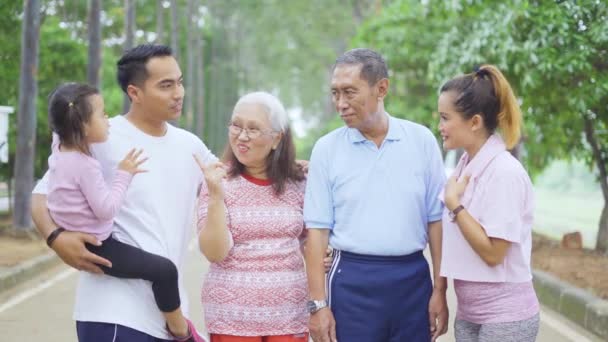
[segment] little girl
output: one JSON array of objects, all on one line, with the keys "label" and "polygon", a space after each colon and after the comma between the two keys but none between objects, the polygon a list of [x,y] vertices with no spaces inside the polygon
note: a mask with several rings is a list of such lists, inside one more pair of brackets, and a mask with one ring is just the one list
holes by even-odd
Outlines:
[{"label": "little girl", "polygon": [[[198,342],[205,340],[198,335],[191,322],[181,314],[178,284],[178,274],[176,266],[168,259],[121,242],[112,237],[113,220],[119,209],[134,175],[147,171],[140,168],[147,158],[142,158],[142,150],[132,149],[119,164],[110,185],[105,182],[100,163],[90,154],[89,145],[106,141],[108,137],[109,122],[104,110],[104,102],[97,89],[88,85],[75,83],[70,83],[59,86],[49,97],[49,118],[53,133],[52,153],[49,159],[49,191],[47,199],[50,215],[62,230],[76,231],[92,234],[101,242],[100,246],[86,245],[90,251],[112,262],[111,268],[100,265],[105,274],[121,278],[133,278],[151,281],[156,302],[167,322],[167,329],[176,340]],[[58,234],[51,234],[47,242],[50,247]]]}]

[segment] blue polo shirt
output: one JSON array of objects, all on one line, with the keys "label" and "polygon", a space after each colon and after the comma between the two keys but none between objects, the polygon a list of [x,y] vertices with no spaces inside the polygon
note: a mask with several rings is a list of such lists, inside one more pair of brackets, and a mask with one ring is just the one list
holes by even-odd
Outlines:
[{"label": "blue polo shirt", "polygon": [[372,141],[368,140],[356,129],[342,127],[331,132],[318,140],[313,149],[309,165],[304,207],[304,218],[307,228],[330,229],[330,245],[341,250],[362,254],[387,256],[408,254],[424,249],[428,240],[428,223],[441,220],[443,207],[438,197],[445,184],[445,173],[441,154],[436,140],[430,130],[419,124],[389,116],[389,124],[387,136],[379,148]]}]

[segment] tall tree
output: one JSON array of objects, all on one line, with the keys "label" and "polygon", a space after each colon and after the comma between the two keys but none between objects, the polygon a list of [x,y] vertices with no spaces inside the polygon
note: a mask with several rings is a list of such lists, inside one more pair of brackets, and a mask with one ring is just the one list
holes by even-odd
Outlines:
[{"label": "tall tree", "polygon": [[178,4],[176,0],[171,0],[170,3],[171,22],[170,29],[171,30],[170,35],[170,45],[174,55],[178,62],[180,57],[179,46],[179,25],[178,27],[179,20],[178,16],[179,10]]},{"label": "tall tree", "polygon": [[[276,93],[287,108],[301,108],[302,115],[310,119],[307,124],[326,121],[334,111],[329,104],[329,81],[330,70],[335,58],[347,48],[358,27],[358,21],[367,17],[374,10],[374,0],[327,1],[323,0],[295,1],[268,0],[260,1],[247,1],[231,0],[215,1],[207,0],[206,5],[212,18],[209,28],[211,38],[207,46],[208,83],[214,86],[207,88],[208,97],[207,112],[215,114],[206,116],[207,141],[215,142],[214,136],[226,130],[216,128],[216,113],[230,113],[231,107],[225,107],[223,96],[262,89]],[[224,83],[232,80],[238,83],[225,85],[229,93],[217,93]],[[236,73],[235,77],[225,77],[228,68]],[[306,149],[311,150],[314,140],[310,139]],[[223,112],[218,112],[216,107],[220,102]],[[235,70],[233,57],[239,60]],[[306,151],[300,155],[307,159]],[[222,126],[226,124],[227,119],[223,118]],[[226,56],[222,50],[227,50]]]},{"label": "tall tree", "polygon": [[87,82],[95,87],[100,88],[101,47],[101,0],[90,0],[89,4],[88,45]]},{"label": "tall tree", "polygon": [[[196,88],[197,109],[195,113],[195,126],[196,124],[195,132],[199,137],[203,137],[205,121],[205,86],[205,60],[204,37],[203,28],[197,25],[196,38],[196,45],[195,49],[197,53],[197,57],[195,60],[195,68],[197,77]],[[197,8],[200,9],[200,0],[197,0]],[[200,10],[198,15],[201,15]]]},{"label": "tall tree", "polygon": [[[125,0],[124,7],[125,5],[125,32],[124,51],[131,49],[134,45],[135,23],[135,0]],[[123,113],[126,113],[129,109],[130,105],[130,101],[127,95],[125,93],[123,103]]]},{"label": "tall tree", "polygon": [[187,65],[187,76],[185,79],[186,92],[185,97],[185,128],[192,131],[194,130],[193,123],[194,96],[193,96],[196,85],[196,80],[194,68],[194,56],[196,53],[196,38],[195,31],[197,30],[196,23],[196,16],[194,0],[187,0],[187,47],[186,51]]},{"label": "tall tree", "polygon": [[[19,79],[20,60],[13,57],[20,54],[21,41],[14,38],[21,34],[23,3],[18,1],[11,2],[0,2],[0,15],[4,18],[0,22],[0,32],[4,32],[0,37],[0,61],[0,89],[4,89],[0,94],[0,104],[14,107],[18,107],[18,95],[19,86],[15,84],[15,80]],[[12,198],[13,172],[14,172],[16,132],[15,128],[16,120],[9,120],[9,130],[7,142],[9,151],[9,158],[8,163],[0,163],[0,178],[8,184],[9,198]],[[9,201],[9,208],[12,213],[12,201]]]},{"label": "tall tree", "polygon": [[15,209],[13,215],[13,226],[18,231],[27,231],[32,229],[30,214],[31,207],[30,202],[34,179],[34,165],[36,133],[36,115],[37,81],[40,25],[40,0],[24,0],[24,16],[22,24],[21,65],[18,118],[17,124],[18,128],[17,145],[15,160]]},{"label": "tall tree", "polygon": [[157,44],[164,44],[164,37],[165,33],[164,26],[164,0],[157,0],[156,9],[156,38],[155,40]]},{"label": "tall tree", "polygon": [[492,1],[478,1],[465,5],[462,1],[439,2],[423,2],[415,0],[395,0],[380,16],[367,23],[360,33],[366,43],[391,52],[388,59],[392,67],[394,88],[405,89],[402,96],[389,98],[390,105],[401,109],[420,121],[435,127],[438,117],[434,116],[437,87],[445,80],[458,74],[471,71],[474,65],[484,63],[495,64],[503,70],[521,101],[525,119],[525,152],[523,162],[533,176],[555,159],[582,159],[598,171],[599,181],[604,199],[604,207],[600,217],[596,249],[608,254],[608,181],[606,181],[608,164],[608,67],[608,3],[594,0],[547,2],[528,0],[511,0],[494,7]]}]

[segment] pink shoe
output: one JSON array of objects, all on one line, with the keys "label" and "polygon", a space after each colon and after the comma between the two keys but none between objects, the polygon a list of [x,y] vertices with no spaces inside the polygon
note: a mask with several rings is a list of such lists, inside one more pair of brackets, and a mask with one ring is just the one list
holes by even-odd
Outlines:
[{"label": "pink shoe", "polygon": [[188,336],[184,337],[178,337],[173,334],[167,326],[167,329],[170,335],[178,342],[207,342],[207,340],[201,336],[199,334],[194,326],[194,325],[190,320],[186,319],[186,321],[188,328]]}]

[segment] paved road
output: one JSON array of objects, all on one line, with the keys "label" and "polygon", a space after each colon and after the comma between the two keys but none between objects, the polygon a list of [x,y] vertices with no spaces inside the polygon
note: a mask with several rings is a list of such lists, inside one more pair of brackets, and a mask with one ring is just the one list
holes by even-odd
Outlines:
[{"label": "paved road", "polygon": [[[74,325],[71,316],[77,276],[76,272],[64,266],[59,266],[9,292],[0,294],[0,342],[27,341],[63,342],[76,340]],[[538,341],[543,342],[570,342],[601,341],[592,337],[554,313],[544,309],[541,315],[542,324]],[[199,290],[203,275],[207,268],[206,263],[195,248],[191,248],[187,263],[185,278],[190,299],[192,317],[199,327],[203,327]],[[448,295],[452,319],[455,306],[455,298],[451,290]],[[451,321],[450,330],[446,336],[441,338],[441,342],[454,342]]]}]

